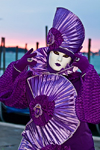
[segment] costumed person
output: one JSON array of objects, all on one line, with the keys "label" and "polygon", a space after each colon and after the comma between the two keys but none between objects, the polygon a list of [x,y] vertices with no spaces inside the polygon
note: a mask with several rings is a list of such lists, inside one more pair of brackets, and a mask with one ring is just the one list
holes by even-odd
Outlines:
[{"label": "costumed person", "polygon": [[[20,60],[10,63],[7,68],[4,74],[0,78],[0,101],[9,106],[22,109],[28,107],[30,111],[30,120],[27,124],[24,131],[22,133],[23,137],[18,150],[84,150],[95,150],[91,132],[89,128],[87,123],[94,123],[92,124],[100,123],[100,80],[99,76],[95,70],[93,65],[89,64],[88,59],[80,53],[85,36],[84,26],[78,17],[70,11],[64,8],[59,7],[56,11],[53,22],[53,26],[49,31],[47,38],[48,47],[40,48],[32,53],[32,49],[27,52]],[[27,68],[28,65],[30,69]],[[80,69],[80,71],[77,70]]]}]

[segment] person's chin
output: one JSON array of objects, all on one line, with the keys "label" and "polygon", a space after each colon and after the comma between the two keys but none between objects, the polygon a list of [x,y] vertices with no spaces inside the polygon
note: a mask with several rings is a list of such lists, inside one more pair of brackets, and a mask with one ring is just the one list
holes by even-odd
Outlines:
[{"label": "person's chin", "polygon": [[56,66],[52,68],[54,69],[52,70],[59,71],[61,70],[61,67],[59,67]]}]

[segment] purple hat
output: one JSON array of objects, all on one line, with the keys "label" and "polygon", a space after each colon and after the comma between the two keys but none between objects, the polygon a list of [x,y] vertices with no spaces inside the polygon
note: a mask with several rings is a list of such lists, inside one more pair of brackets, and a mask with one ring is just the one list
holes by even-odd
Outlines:
[{"label": "purple hat", "polygon": [[67,9],[58,7],[56,11],[53,22],[53,26],[49,31],[47,38],[47,43],[49,47],[49,51],[56,50],[65,53],[73,58],[74,58],[74,54],[80,51],[82,47],[82,44],[84,40],[85,36],[85,32],[84,27],[81,21],[77,16]]}]

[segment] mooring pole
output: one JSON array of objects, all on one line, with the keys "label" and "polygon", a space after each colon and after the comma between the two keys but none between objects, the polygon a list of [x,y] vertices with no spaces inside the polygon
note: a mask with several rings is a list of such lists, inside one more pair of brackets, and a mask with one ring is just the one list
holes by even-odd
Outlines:
[{"label": "mooring pole", "polygon": [[47,46],[47,38],[48,30],[48,26],[46,26],[45,29],[45,34],[46,44],[46,48]]},{"label": "mooring pole", "polygon": [[27,42],[25,45],[25,54],[27,51]]},{"label": "mooring pole", "polygon": [[36,49],[40,48],[39,47],[39,42],[36,42]]},{"label": "mooring pole", "polygon": [[91,39],[89,39],[88,42],[88,59],[90,63],[90,58],[91,46]]},{"label": "mooring pole", "polygon": [[2,68],[4,73],[5,69],[5,38],[3,36],[1,39],[1,44],[2,50],[1,50],[3,53],[3,68]]},{"label": "mooring pole", "polygon": [[16,46],[16,57],[15,59],[17,62],[18,58],[18,46]]},{"label": "mooring pole", "polygon": [[0,46],[0,71],[1,69],[1,56],[2,50],[2,46]]}]

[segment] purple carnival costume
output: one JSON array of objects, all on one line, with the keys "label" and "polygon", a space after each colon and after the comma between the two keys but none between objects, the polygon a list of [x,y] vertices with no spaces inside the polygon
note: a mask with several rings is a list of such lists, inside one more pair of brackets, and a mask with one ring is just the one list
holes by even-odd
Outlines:
[{"label": "purple carnival costume", "polygon": [[[100,79],[97,73],[92,65],[88,61],[86,57],[77,52],[81,50],[85,35],[84,34],[84,28],[79,18],[74,14],[68,10],[63,8],[57,8],[53,23],[53,27],[49,31],[47,39],[48,47],[38,49],[34,53],[30,54],[32,50],[28,51],[20,60],[16,62],[12,62],[7,68],[4,74],[0,78],[0,101],[4,103],[5,105],[18,108],[24,108],[29,107],[30,111],[30,120],[27,124],[25,129],[22,133],[23,138],[19,147],[19,150],[83,150],[94,150],[94,146],[91,132],[88,127],[87,123],[100,123]],[[51,68],[49,62],[49,56],[51,51],[56,51],[61,52],[71,57],[72,59],[71,63],[67,65],[59,71],[56,71]],[[30,69],[28,72],[26,65],[30,65]],[[82,72],[77,72],[77,66],[81,71]]]}]

